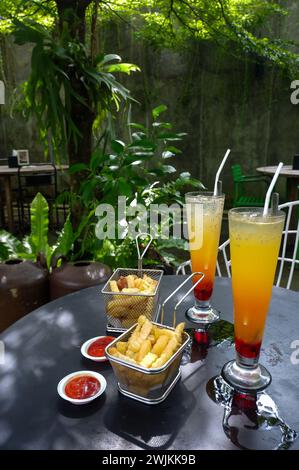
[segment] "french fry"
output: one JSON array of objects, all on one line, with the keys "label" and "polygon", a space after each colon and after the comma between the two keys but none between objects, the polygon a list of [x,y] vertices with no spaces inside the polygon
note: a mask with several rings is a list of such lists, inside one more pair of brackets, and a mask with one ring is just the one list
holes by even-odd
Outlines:
[{"label": "french fry", "polygon": [[127,349],[127,342],[118,341],[116,344],[116,347],[119,352],[123,354],[125,354]]},{"label": "french fry", "polygon": [[108,303],[107,307],[107,311],[108,315],[110,315],[116,318],[121,318],[126,315],[126,309],[124,309],[124,307],[117,302],[113,301],[112,301]]},{"label": "french fry", "polygon": [[151,333],[148,338],[150,341],[152,345],[154,345],[156,341],[155,337],[153,333]]},{"label": "french fry", "polygon": [[150,368],[151,366],[157,358],[158,357],[154,354],[150,352],[143,358],[143,359],[140,364],[143,367]]},{"label": "french fry", "polygon": [[132,358],[119,352],[116,348],[111,348],[109,351],[109,353],[113,356],[130,363],[137,364],[135,360]]},{"label": "french fry", "polygon": [[[179,347],[182,341],[182,335],[185,324],[181,323],[176,327],[175,331],[164,328],[154,325],[147,319],[145,315],[141,315],[138,319],[136,328],[135,329],[127,342],[118,341],[115,347],[109,350],[110,354],[130,363],[138,364],[146,368],[158,368],[163,366],[173,355]],[[124,369],[124,380],[130,381],[130,374]],[[141,376],[143,382],[146,380],[154,380],[150,375],[148,379]]]},{"label": "french fry", "polygon": [[159,358],[155,361],[152,367],[160,367],[166,363],[171,357],[173,355],[179,344],[177,339],[174,335],[169,341],[166,347]]},{"label": "french fry", "polygon": [[127,276],[126,276],[128,287],[129,288],[133,288],[137,287],[135,285],[135,280],[133,275],[129,275]]},{"label": "french fry", "polygon": [[138,353],[137,355],[136,353],[136,360],[137,362],[141,362],[146,355],[151,351],[152,345],[150,340],[148,339],[142,343],[142,344]]},{"label": "french fry", "polygon": [[[138,352],[139,349],[138,346],[140,347],[138,339],[139,337],[140,331],[142,327],[146,320],[146,317],[142,315],[138,318],[138,322],[137,327],[136,327],[128,341],[128,350],[133,350],[134,352]],[[137,343],[137,347],[136,345],[135,343]]]},{"label": "french fry", "polygon": [[169,337],[169,338],[173,337],[174,333],[172,330],[169,330],[165,328],[158,328],[154,330],[154,333],[157,340],[160,336],[165,335]]},{"label": "french fry", "polygon": [[142,280],[141,278],[137,278],[135,279],[134,280],[134,287],[140,290],[141,290]]},{"label": "french fry", "polygon": [[127,349],[125,355],[126,353],[126,356],[131,358],[134,359],[135,359],[137,353],[132,350]]},{"label": "french fry", "polygon": [[179,343],[183,342],[182,341],[182,334],[184,330],[185,324],[185,323],[181,322],[183,323],[178,324],[175,330],[175,335]]},{"label": "french fry", "polygon": [[161,335],[157,340],[152,349],[152,352],[158,356],[158,357],[161,356],[162,353],[166,347],[169,341],[169,337],[165,335]]},{"label": "french fry", "polygon": [[111,292],[119,292],[119,289],[116,281],[112,280],[111,282],[110,280],[110,284],[109,282]]},{"label": "french fry", "polygon": [[146,319],[142,326],[140,333],[140,337],[141,341],[145,341],[150,334],[152,329],[152,324],[146,317]]}]

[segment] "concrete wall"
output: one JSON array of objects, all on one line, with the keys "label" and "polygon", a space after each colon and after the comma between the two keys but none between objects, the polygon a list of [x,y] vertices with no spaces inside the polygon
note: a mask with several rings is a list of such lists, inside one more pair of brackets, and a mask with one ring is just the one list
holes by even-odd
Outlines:
[{"label": "concrete wall", "polygon": [[[134,74],[125,79],[125,83],[131,90],[133,95],[142,104],[134,106],[132,111],[134,120],[146,122],[153,107],[165,102],[169,109],[164,118],[174,124],[175,129],[182,132],[187,132],[188,136],[182,144],[183,154],[175,160],[179,170],[189,170],[193,176],[200,178],[206,186],[212,187],[216,167],[227,147],[232,147],[231,163],[240,163],[246,172],[253,173],[256,167],[273,163],[283,160],[286,164],[291,162],[294,153],[299,153],[299,106],[295,106],[290,103],[290,80],[277,70],[247,62],[242,62],[224,54],[212,44],[195,44],[187,51],[177,52],[166,50],[155,50],[136,39],[127,25],[111,25],[99,34],[106,53],[115,52],[121,55],[124,61],[139,64],[143,73]],[[20,114],[13,119],[9,115],[9,104],[0,107],[0,147],[1,157],[10,152],[12,148],[30,148],[31,161],[42,161],[43,155],[34,123],[26,123]],[[10,98],[16,85],[27,78],[30,68],[30,47],[14,46],[9,38],[1,43],[4,73]],[[293,39],[298,39],[297,22],[299,11],[298,2],[289,1],[291,16],[274,24],[276,34],[283,36],[290,32]],[[232,193],[232,183],[229,164],[223,174],[224,188],[226,193]],[[284,190],[283,181],[279,189]]]}]

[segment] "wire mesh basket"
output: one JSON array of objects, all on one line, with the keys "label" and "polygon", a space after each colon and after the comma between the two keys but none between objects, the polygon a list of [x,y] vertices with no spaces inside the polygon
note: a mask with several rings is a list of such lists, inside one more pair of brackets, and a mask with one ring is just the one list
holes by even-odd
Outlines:
[{"label": "wire mesh basket", "polygon": [[[113,356],[108,352],[115,346],[118,341],[127,341],[137,325],[135,325],[129,330],[124,333],[110,344],[106,349],[106,355],[110,362],[118,382],[119,391],[124,395],[128,397],[146,404],[158,404],[165,400],[179,379],[180,377],[180,364],[183,352],[190,339],[189,335],[184,331],[182,344],[172,357],[162,367],[154,369],[147,369],[138,365],[127,363]],[[169,327],[154,323],[153,324],[164,329],[174,331],[174,328]]]},{"label": "wire mesh basket", "polygon": [[[128,361],[123,358],[119,358],[112,354],[112,349],[116,347],[118,342],[124,343],[128,341],[138,324],[134,324],[129,330],[125,332],[106,347],[105,353],[111,364],[118,382],[119,392],[128,397],[143,403],[152,405],[160,403],[165,400],[178,381],[181,375],[180,366],[184,350],[190,342],[190,336],[184,330],[182,334],[182,341],[178,348],[168,360],[160,367],[147,368],[135,363]],[[176,317],[177,309],[186,298],[204,277],[203,273],[195,272],[184,281],[163,301],[161,312],[161,323],[153,322],[153,326],[164,331],[169,330],[175,333]],[[195,275],[201,276],[192,287],[176,304],[173,311],[173,327],[164,325],[164,309],[169,300]]]},{"label": "wire mesh basket", "polygon": [[[101,291],[104,297],[105,307],[107,318],[107,332],[121,332],[125,331],[133,326],[141,315],[145,315],[150,320],[155,321],[159,312],[159,292],[160,282],[163,274],[163,270],[145,269],[142,268],[142,260],[150,245],[153,239],[152,236],[146,233],[139,233],[135,238],[138,257],[138,269],[128,268],[119,268],[114,272]],[[125,290],[119,289],[118,284],[124,278],[126,285],[130,282],[134,287],[142,285],[148,286],[149,289],[132,288],[126,290],[132,292],[125,292]],[[149,237],[149,241],[146,245],[142,253],[140,251],[139,238]]]},{"label": "wire mesh basket", "polygon": [[[163,274],[163,270],[118,268],[109,279],[102,290],[107,318],[107,332],[122,332],[133,326],[141,315],[145,315],[150,320],[155,321],[159,312],[159,292],[160,282]],[[112,292],[111,287],[111,281],[117,281],[122,277],[128,276],[134,276],[141,279],[145,276],[153,279],[156,283],[155,289],[153,293],[144,293],[141,291],[137,293]]]}]

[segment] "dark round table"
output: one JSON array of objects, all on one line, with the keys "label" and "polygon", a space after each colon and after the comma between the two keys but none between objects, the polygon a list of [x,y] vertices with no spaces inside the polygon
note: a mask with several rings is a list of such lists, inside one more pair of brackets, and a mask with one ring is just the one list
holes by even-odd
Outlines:
[{"label": "dark round table", "polygon": [[[235,449],[239,447],[272,449],[276,447],[282,435],[294,430],[299,431],[299,347],[292,349],[292,342],[299,339],[299,293],[274,287],[260,361],[271,371],[273,379],[271,386],[263,393],[264,413],[274,408],[276,418],[270,422],[259,418],[260,428],[255,430],[257,421],[252,415],[252,410],[232,413],[228,420],[226,408],[213,399],[214,395],[210,390],[215,376],[219,374],[224,363],[234,357],[234,346],[229,340],[215,341],[208,349],[195,347],[189,362],[182,366],[182,378],[164,403],[152,406],[142,404],[120,395],[115,378],[109,363],[93,363],[81,356],[80,347],[87,339],[105,333],[106,320],[99,286],[71,294],[50,303],[33,312],[5,331],[0,338],[5,344],[5,361],[0,367],[0,449],[127,449]],[[63,401],[57,394],[57,384],[67,373],[87,369],[98,371],[104,375],[108,384],[105,394],[89,405],[76,406]],[[217,278],[212,303],[221,310],[223,319],[232,322],[232,297],[230,279]],[[182,280],[182,276],[164,276],[161,286],[161,297],[165,298]],[[183,318],[186,307],[192,300],[190,296],[180,308],[179,317]],[[166,314],[166,322],[171,324],[171,307]],[[298,438],[290,449],[299,449]],[[249,422],[238,422],[243,418]],[[227,423],[232,423],[228,431]]]}]

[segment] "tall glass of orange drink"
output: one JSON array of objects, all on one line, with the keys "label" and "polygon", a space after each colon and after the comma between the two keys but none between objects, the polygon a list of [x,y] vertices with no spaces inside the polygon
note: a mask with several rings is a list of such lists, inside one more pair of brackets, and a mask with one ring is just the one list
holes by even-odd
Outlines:
[{"label": "tall glass of orange drink", "polygon": [[285,215],[282,211],[272,214],[263,215],[263,208],[237,208],[229,210],[229,227],[232,273],[232,281],[234,308],[235,345],[236,353],[236,360],[228,362],[224,367],[222,373],[225,379],[229,384],[238,389],[258,391],[264,389],[271,381],[271,375],[264,366],[258,364],[265,324],[271,297],[273,283],[276,269],[284,224]]},{"label": "tall glass of orange drink", "polygon": [[[211,306],[210,300],[213,290],[221,227],[225,195],[221,194],[216,196],[211,192],[194,192],[185,194],[190,253],[192,272],[202,272],[205,276],[194,290],[195,301],[195,305],[186,311],[186,315],[189,320],[195,323],[202,324],[211,324],[219,319],[219,312]],[[194,276],[193,282],[198,281],[197,276]]]}]

